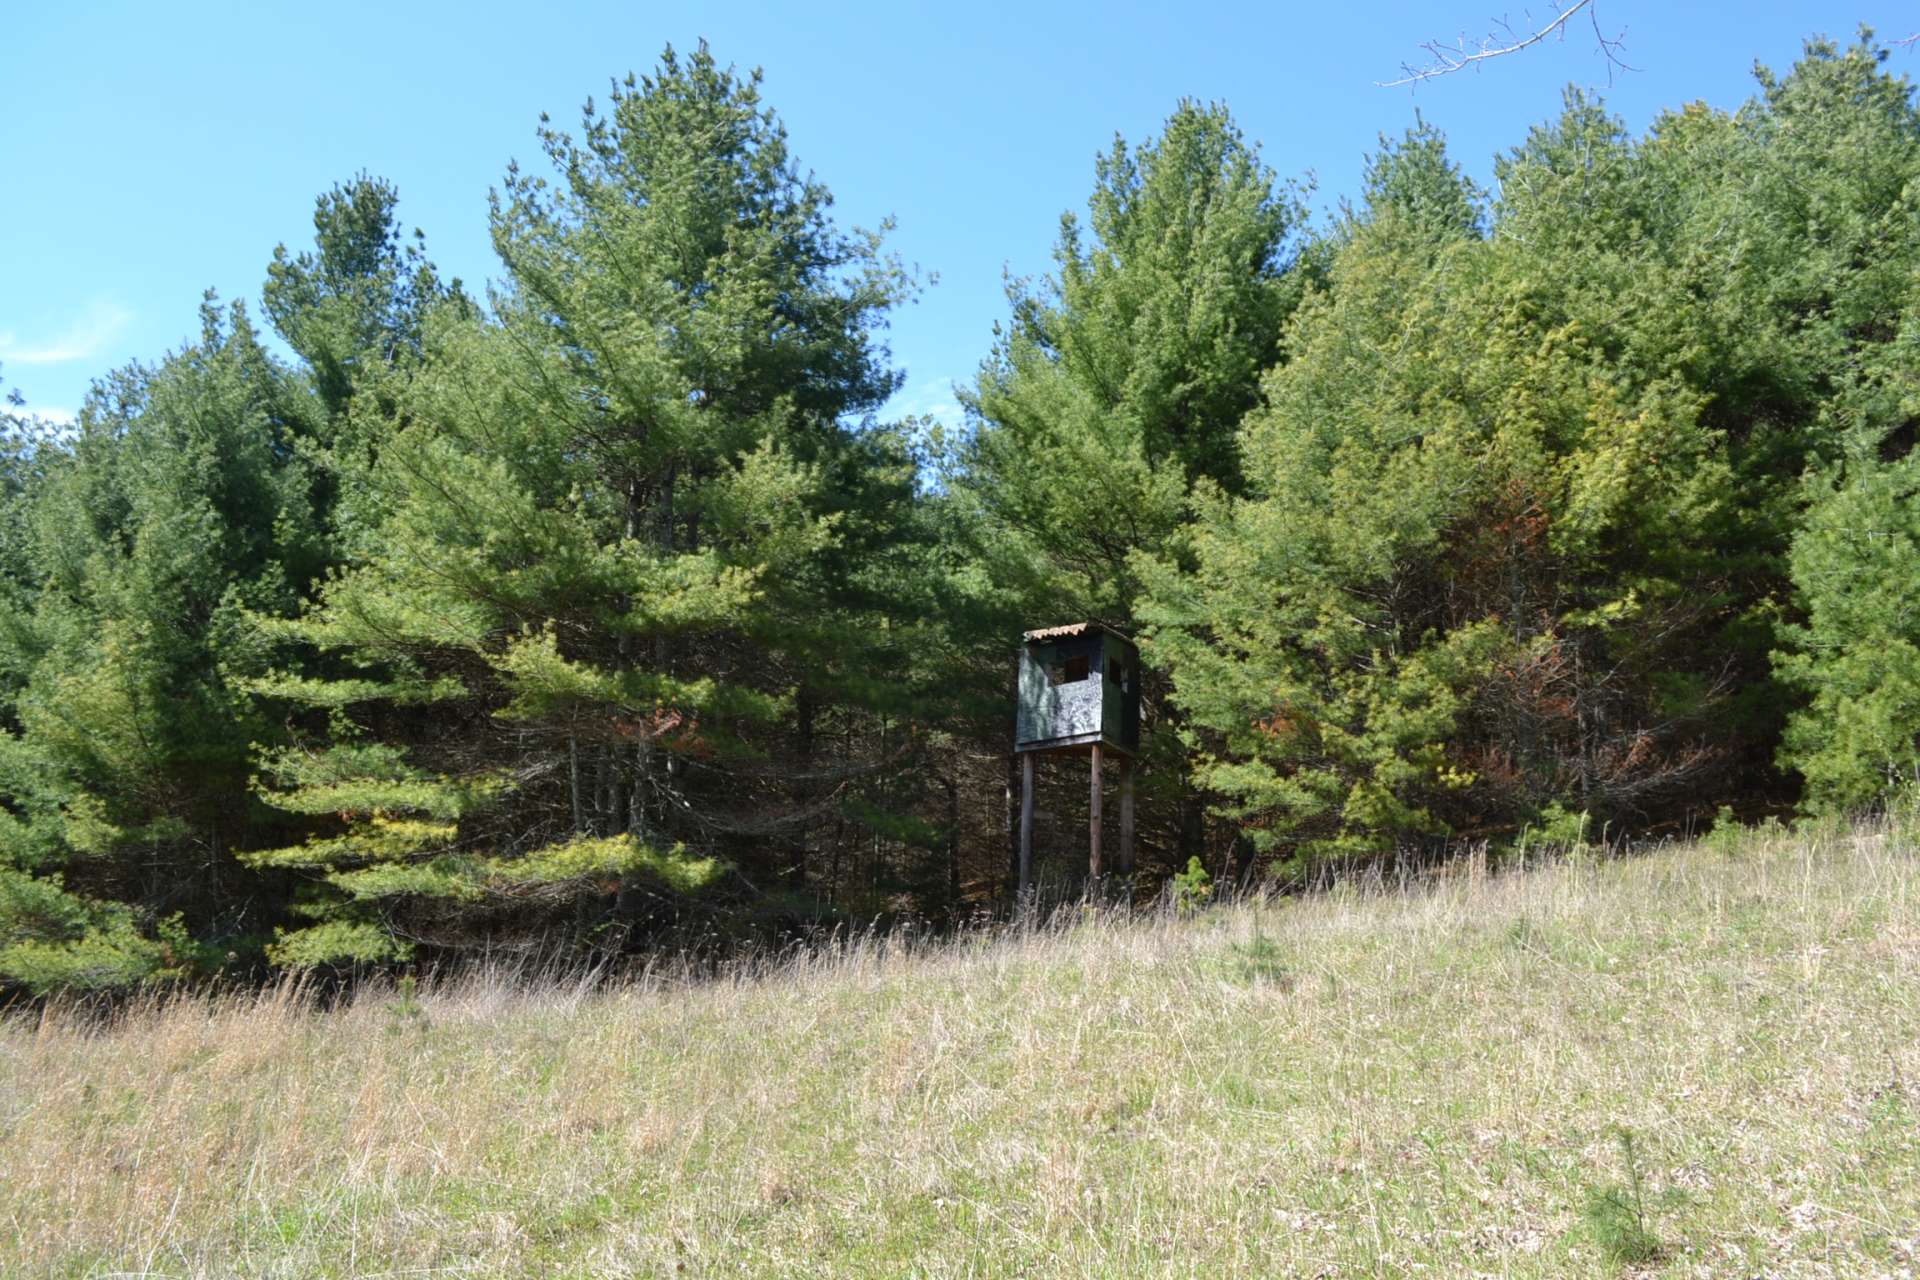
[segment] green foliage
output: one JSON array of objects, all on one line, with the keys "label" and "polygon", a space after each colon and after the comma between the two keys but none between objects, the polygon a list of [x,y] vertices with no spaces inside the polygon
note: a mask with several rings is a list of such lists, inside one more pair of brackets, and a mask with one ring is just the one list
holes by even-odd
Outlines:
[{"label": "green foliage", "polygon": [[[1240,426],[1244,493],[1202,486],[1180,555],[1138,555],[1150,658],[1172,671],[1197,775],[1259,849],[1313,858],[1375,853],[1401,843],[1517,830],[1555,811],[1587,814],[1595,826],[1638,824],[1726,784],[1734,761],[1779,742],[1785,701],[1770,680],[1768,642],[1791,587],[1787,549],[1800,516],[1799,468],[1833,453],[1887,394],[1853,370],[1887,369],[1920,261],[1906,203],[1920,136],[1909,86],[1879,71],[1880,50],[1811,44],[1801,64],[1734,117],[1692,107],[1663,117],[1638,141],[1581,94],[1500,163],[1501,196],[1481,238],[1474,196],[1424,129],[1370,171],[1368,209],[1350,217],[1321,289],[1299,308],[1284,339],[1290,358],[1266,374],[1263,403]],[[1889,727],[1901,715],[1896,683],[1884,705]]]},{"label": "green foliage", "polygon": [[376,921],[337,916],[319,924],[280,933],[276,941],[266,949],[269,957],[276,965],[295,970],[326,966],[368,964],[405,960],[413,954],[414,946],[394,937],[391,932]]},{"label": "green foliage", "polygon": [[1230,944],[1231,969],[1238,980],[1248,984],[1273,986],[1285,990],[1291,990],[1295,981],[1289,954],[1279,941],[1263,932],[1256,914],[1252,936],[1248,941]]},{"label": "green foliage", "polygon": [[424,1005],[419,998],[418,981],[414,974],[402,974],[396,981],[394,996],[387,1006],[387,1034],[398,1035],[427,1030],[429,1019]]},{"label": "green foliage", "polygon": [[1497,196],[1470,183],[1423,119],[1367,157],[1361,190],[1321,229],[1221,107],[1182,101],[1156,136],[1100,154],[1085,215],[1063,217],[1051,274],[1008,284],[1010,315],[966,394],[967,428],[875,420],[901,382],[882,337],[889,313],[918,290],[879,230],[842,229],[751,74],[671,50],[565,132],[542,120],[540,173],[510,169],[490,207],[503,276],[482,304],[436,274],[386,182],[363,174],[319,196],[311,248],[274,252],[261,308],[295,358],[276,358],[241,307],[202,306],[198,336],[161,360],[104,376],[70,431],[0,408],[0,986],[41,992],[190,975],[227,965],[349,966],[435,960],[503,939],[606,949],[721,927],[811,928],[836,914],[971,912],[1005,875],[1007,648],[1024,627],[1089,617],[1144,632],[1140,864],[1190,907],[1245,856],[1290,865],[1513,843],[1571,849],[1739,804],[1827,814],[1900,801],[1920,780],[1920,541],[1912,444],[1920,413],[1920,119],[1912,87],[1867,34],[1847,49],[1822,40],[1733,114],[1690,104],[1636,135],[1579,91],[1496,162]]},{"label": "green foliage", "polygon": [[1702,847],[1718,852],[1725,857],[1735,857],[1750,838],[1748,831],[1738,820],[1730,806],[1722,805],[1715,813],[1711,828],[1701,840]]},{"label": "green foliage", "polygon": [[589,103],[577,136],[542,127],[552,179],[511,171],[493,206],[493,238],[508,271],[488,316],[454,304],[429,308],[418,321],[420,364],[388,387],[401,421],[363,472],[370,516],[352,558],[297,621],[265,627],[290,665],[250,687],[290,711],[302,732],[292,748],[262,753],[264,799],[287,812],[324,819],[312,839],[255,855],[259,864],[306,867],[320,879],[306,908],[320,923],[279,943],[283,960],[360,959],[374,923],[437,947],[460,947],[504,925],[584,938],[638,910],[650,885],[684,895],[711,886],[741,786],[771,804],[795,717],[859,713],[863,695],[833,678],[894,640],[875,637],[876,584],[913,524],[891,516],[912,490],[889,466],[890,441],[847,426],[898,387],[874,331],[913,284],[871,233],[836,229],[826,188],[797,168],[776,115],[761,106],[757,79],[720,66],[704,46],[688,59],[667,51],[654,75],[618,84],[604,112]]},{"label": "green foliage", "polygon": [[458,282],[443,287],[425,254],[424,235],[416,229],[410,240],[404,239],[395,215],[399,192],[389,183],[363,173],[317,197],[314,216],[315,250],[292,255],[284,244],[276,247],[262,294],[265,311],[276,331],[303,360],[330,415],[344,416],[355,393],[367,389],[389,368],[419,353],[426,313],[446,299],[460,297]]},{"label": "green foliage", "polygon": [[953,492],[975,525],[982,565],[996,586],[1052,616],[1130,618],[1138,588],[1129,553],[1164,548],[1181,523],[1189,484],[1202,476],[1236,488],[1241,465],[1233,429],[1257,400],[1260,373],[1278,360],[1280,329],[1299,297],[1292,239],[1304,210],[1236,129],[1225,108],[1183,101],[1159,135],[1134,148],[1119,139],[1097,160],[1086,225],[1066,214],[1055,250],[1056,274],[1042,283],[1014,280],[1008,290],[1013,313],[966,402],[980,423],[955,464]]},{"label": "green foliage", "polygon": [[1195,909],[1206,902],[1211,896],[1213,887],[1211,877],[1199,858],[1191,856],[1185,869],[1172,876],[1168,882],[1168,891],[1175,908],[1186,912]]},{"label": "green foliage", "polygon": [[1784,631],[1789,648],[1777,656],[1784,679],[1808,695],[1807,704],[1790,719],[1781,759],[1806,777],[1806,801],[1814,808],[1843,810],[1863,806],[1901,785],[1920,779],[1920,504],[1915,503],[1917,459],[1909,455],[1889,464],[1862,458],[1842,483],[1820,482],[1805,525],[1792,545],[1792,576],[1807,617],[1804,624]]},{"label": "green foliage", "polygon": [[67,891],[59,875],[32,876],[0,865],[0,977],[36,995],[57,991],[125,987],[148,981],[185,977],[215,961],[192,939],[179,916],[144,923],[139,913],[123,904],[85,899]]},{"label": "green foliage", "polygon": [[1570,812],[1555,802],[1546,806],[1535,821],[1524,827],[1515,843],[1517,850],[1524,853],[1532,848],[1571,854],[1585,852],[1594,833],[1591,814],[1584,812]]},{"label": "green foliage", "polygon": [[1582,1208],[1582,1221],[1604,1256],[1618,1266],[1637,1266],[1657,1260],[1663,1251],[1662,1242],[1654,1231],[1646,1201],[1644,1181],[1632,1131],[1623,1127],[1615,1130],[1625,1176],[1624,1182],[1593,1188]]},{"label": "green foliage", "polygon": [[262,819],[245,792],[250,742],[270,732],[234,680],[261,658],[246,621],[250,611],[290,609],[300,580],[317,570],[324,538],[313,469],[299,451],[320,419],[296,378],[264,351],[240,306],[223,312],[207,301],[200,339],[155,366],[123,369],[95,388],[73,436],[38,446],[33,483],[14,499],[25,508],[10,563],[0,659],[5,731],[0,737],[0,783],[10,812],[0,836],[0,865],[46,875],[60,869],[92,921],[85,928],[21,936],[0,965],[0,976],[35,988],[70,981],[110,985],[190,967],[191,956],[166,942],[160,918],[184,911],[191,928],[236,940],[244,927],[217,898],[234,873],[225,851]]},{"label": "green foliage", "polygon": [[[336,341],[349,312],[383,291],[417,306],[441,292],[417,251],[394,251],[391,188],[364,178],[322,200],[316,252],[276,258],[267,290],[267,313],[309,365],[291,369],[266,350],[243,307],[202,304],[199,337],[154,365],[119,369],[96,384],[74,431],[54,435],[10,427],[0,604],[0,875],[21,872],[69,902],[59,920],[22,908],[16,893],[0,909],[0,980],[39,990],[177,976],[257,954],[257,938],[281,909],[286,886],[250,877],[232,852],[284,837],[285,819],[257,803],[247,785],[257,744],[278,745],[281,731],[253,696],[269,657],[258,620],[289,616],[336,555],[334,518],[341,487],[337,453],[346,403],[373,372]],[[349,326],[364,347],[396,311]],[[400,357],[391,341],[382,346],[383,370]]]},{"label": "green foliage", "polygon": [[1397,220],[1403,234],[1426,236],[1437,246],[1480,234],[1485,220],[1485,194],[1463,176],[1446,151],[1444,135],[1416,113],[1416,123],[1398,140],[1381,139],[1381,151],[1367,158],[1362,191],[1364,203],[1359,211],[1347,209],[1347,222],[1365,224],[1387,215]]}]

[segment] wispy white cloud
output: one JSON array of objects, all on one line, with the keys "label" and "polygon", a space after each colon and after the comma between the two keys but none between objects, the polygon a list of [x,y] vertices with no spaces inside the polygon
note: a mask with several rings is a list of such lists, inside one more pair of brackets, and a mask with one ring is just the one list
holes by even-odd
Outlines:
[{"label": "wispy white cloud", "polygon": [[944,375],[917,380],[902,388],[893,398],[890,407],[901,415],[932,417],[948,425],[958,425],[963,417],[963,411],[956,394],[954,380]]},{"label": "wispy white cloud", "polygon": [[124,307],[108,301],[98,300],[87,306],[80,316],[63,330],[43,341],[21,340],[12,330],[0,334],[0,364],[45,365],[90,358],[98,354],[123,331],[132,318],[132,313]]}]

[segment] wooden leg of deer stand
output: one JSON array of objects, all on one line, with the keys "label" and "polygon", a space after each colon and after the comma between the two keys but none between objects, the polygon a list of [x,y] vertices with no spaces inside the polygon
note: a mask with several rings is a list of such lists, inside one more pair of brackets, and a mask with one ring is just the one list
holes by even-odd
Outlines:
[{"label": "wooden leg of deer stand", "polygon": [[1019,856],[1017,894],[1023,903],[1032,884],[1032,851],[1034,816],[1034,799],[1036,768],[1035,755],[1030,752],[1022,755],[1022,782],[1019,825]]},{"label": "wooden leg of deer stand", "polygon": [[1092,881],[1097,884],[1101,879],[1103,870],[1101,840],[1102,808],[1102,746],[1096,742],[1091,745],[1091,782],[1089,820],[1090,844],[1089,870]]},{"label": "wooden leg of deer stand", "polygon": [[1131,757],[1123,757],[1121,764],[1120,793],[1120,832],[1119,871],[1122,876],[1129,876],[1134,872],[1135,858],[1134,762]]}]

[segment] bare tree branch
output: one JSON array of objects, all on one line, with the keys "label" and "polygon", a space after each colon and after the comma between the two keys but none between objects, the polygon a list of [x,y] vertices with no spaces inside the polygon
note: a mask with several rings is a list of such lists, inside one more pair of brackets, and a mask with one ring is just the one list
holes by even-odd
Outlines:
[{"label": "bare tree branch", "polygon": [[1600,27],[1596,0],[1556,0],[1557,9],[1550,21],[1536,27],[1528,18],[1517,31],[1506,17],[1495,21],[1496,30],[1472,43],[1463,35],[1451,43],[1434,38],[1420,45],[1430,59],[1424,67],[1403,62],[1399,79],[1375,83],[1380,87],[1406,86],[1471,69],[1492,59],[1515,54],[1551,38],[1564,39],[1568,23],[1583,10],[1587,15],[1600,51],[1607,61],[1610,82],[1615,71],[1632,70],[1620,57],[1625,32],[1609,38]]}]

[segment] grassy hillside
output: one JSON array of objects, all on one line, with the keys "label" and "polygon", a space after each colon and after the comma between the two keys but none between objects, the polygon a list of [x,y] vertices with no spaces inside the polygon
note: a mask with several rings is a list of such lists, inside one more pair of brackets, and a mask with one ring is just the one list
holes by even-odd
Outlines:
[{"label": "grassy hillside", "polygon": [[294,994],[187,1000],[141,1011],[106,1032],[59,1015],[0,1024],[0,1271],[9,1276],[1252,1275],[1913,1275],[1920,1256],[1920,869],[1908,833],[1876,828],[1821,837],[1759,835],[1615,862],[1577,861],[1506,875],[1463,872],[1402,891],[1354,892],[1135,922],[1104,920],[918,952],[881,942],[724,984],[643,983],[608,993],[474,980],[418,996],[368,991],[348,1009],[319,1013]]}]

